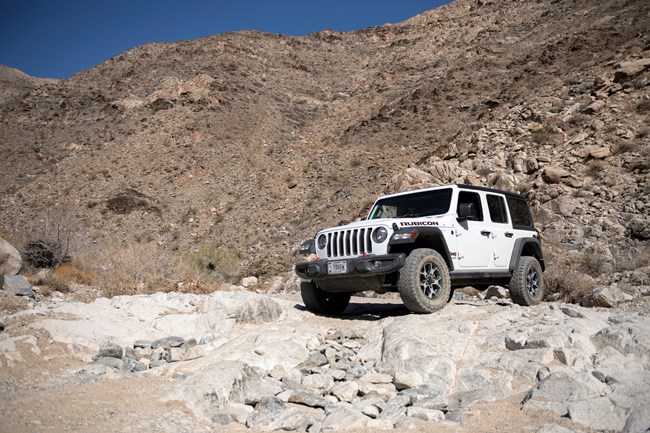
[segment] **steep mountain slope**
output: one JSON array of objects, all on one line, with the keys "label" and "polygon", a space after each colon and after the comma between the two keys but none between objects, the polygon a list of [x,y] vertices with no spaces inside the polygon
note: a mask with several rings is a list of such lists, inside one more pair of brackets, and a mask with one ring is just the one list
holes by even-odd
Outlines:
[{"label": "steep mountain slope", "polygon": [[294,261],[295,246],[321,227],[355,219],[380,192],[452,181],[494,185],[524,193],[533,200],[545,236],[579,251],[593,247],[609,266],[596,272],[614,271],[617,251],[645,251],[650,234],[648,189],[650,74],[646,60],[650,57],[650,6],[644,0],[591,2],[586,0],[505,1],[459,0],[401,23],[347,33],[323,32],[301,37],[246,32],[218,35],[203,39],[138,47],[65,81],[47,82],[0,101],[0,151],[4,158],[0,175],[0,232],[16,233],[37,225],[44,215],[65,208],[77,225],[77,236],[102,248],[133,243],[151,243],[161,250],[182,252],[204,243],[229,246],[243,257],[242,274],[270,275],[287,270]]}]

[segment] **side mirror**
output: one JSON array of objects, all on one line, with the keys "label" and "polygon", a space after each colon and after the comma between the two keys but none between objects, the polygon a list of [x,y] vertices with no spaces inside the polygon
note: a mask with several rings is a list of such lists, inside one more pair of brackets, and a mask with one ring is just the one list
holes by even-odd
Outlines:
[{"label": "side mirror", "polygon": [[315,249],[315,243],[314,239],[311,239],[304,241],[301,245],[299,253],[304,255],[315,254],[316,250]]},{"label": "side mirror", "polygon": [[458,218],[459,220],[476,219],[477,213],[474,203],[459,203]]}]

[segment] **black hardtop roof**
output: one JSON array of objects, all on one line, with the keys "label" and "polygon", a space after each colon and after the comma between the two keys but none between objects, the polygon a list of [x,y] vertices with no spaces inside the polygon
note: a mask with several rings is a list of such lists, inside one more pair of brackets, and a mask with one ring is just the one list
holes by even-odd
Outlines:
[{"label": "black hardtop roof", "polygon": [[434,187],[417,189],[400,192],[387,195],[378,198],[380,199],[416,193],[421,192],[439,190],[444,188],[457,187],[458,189],[480,191],[494,193],[509,196],[514,198],[526,200],[524,196],[520,194],[492,188],[462,184],[449,184],[447,185],[442,185]]},{"label": "black hardtop roof", "polygon": [[469,185],[463,184],[454,184],[460,189],[475,190],[487,192],[497,193],[514,197],[522,199],[526,199],[523,195],[516,193],[500,190],[493,188],[478,186]]}]

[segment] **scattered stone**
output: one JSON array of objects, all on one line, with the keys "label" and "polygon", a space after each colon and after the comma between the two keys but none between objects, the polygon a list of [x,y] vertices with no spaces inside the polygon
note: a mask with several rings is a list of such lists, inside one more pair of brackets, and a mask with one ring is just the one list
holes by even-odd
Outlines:
[{"label": "scattered stone", "polygon": [[246,277],[242,279],[241,285],[245,288],[249,288],[258,284],[258,278],[254,276],[249,276],[251,277]]},{"label": "scattered stone", "polygon": [[439,422],[445,420],[445,415],[443,411],[433,409],[429,409],[421,407],[409,407],[407,410],[407,415],[410,417],[417,418],[426,421],[430,421]]},{"label": "scattered stone", "polygon": [[324,365],[328,364],[328,360],[322,353],[318,352],[312,352],[309,356],[309,358],[297,366],[296,369],[301,370],[311,371],[313,368],[320,367]]},{"label": "scattered stone", "polygon": [[487,288],[485,295],[485,299],[496,298],[501,299],[505,299],[510,298],[509,293],[509,292],[506,288],[499,286],[495,286],[493,285]]},{"label": "scattered stone", "polygon": [[205,354],[202,348],[197,346],[191,346],[187,347],[173,347],[169,348],[169,355],[168,362],[172,362],[185,361],[196,359],[205,356]]},{"label": "scattered stone", "polygon": [[181,337],[175,336],[171,336],[160,339],[151,342],[151,349],[157,349],[161,347],[166,348],[179,347],[185,343],[185,339]]},{"label": "scattered stone", "polygon": [[234,422],[232,415],[223,411],[219,411],[213,415],[212,419],[213,425],[218,426],[226,426]]},{"label": "scattered stone", "polygon": [[586,114],[594,114],[602,110],[605,105],[605,101],[601,100],[596,100],[583,109],[582,112]]},{"label": "scattered stone", "polygon": [[361,411],[364,415],[365,415],[373,419],[374,419],[378,418],[381,412],[378,406],[374,404],[369,404],[364,406],[363,407]]},{"label": "scattered stone", "polygon": [[448,421],[458,423],[462,423],[468,420],[471,416],[471,414],[464,412],[449,412],[445,413],[445,420]]},{"label": "scattered stone", "polygon": [[133,347],[136,348],[152,348],[152,342],[148,340],[137,340],[133,343]]},{"label": "scattered stone", "polygon": [[324,408],[328,405],[328,401],[326,400],[320,395],[306,391],[295,390],[291,392],[291,393],[288,399],[288,402],[316,408]]},{"label": "scattered stone", "polygon": [[547,183],[552,184],[556,184],[561,182],[562,180],[571,176],[571,173],[559,167],[555,166],[544,167],[544,169],[542,172],[542,179]]},{"label": "scattered stone", "polygon": [[124,362],[124,369],[131,372],[135,372],[144,371],[148,370],[149,366],[149,363],[145,362],[141,362],[127,357],[125,357],[121,360]]},{"label": "scattered stone", "polygon": [[282,401],[275,397],[268,397],[262,399],[256,406],[254,411],[248,417],[246,421],[246,426],[253,429],[269,431],[270,430],[306,431],[310,426],[314,424],[315,420],[304,412],[295,408],[288,408]]},{"label": "scattered stone", "polygon": [[93,360],[98,360],[102,358],[114,358],[121,359],[124,354],[123,348],[119,345],[112,342],[108,342],[101,345],[99,351],[93,356]]},{"label": "scattered stone", "polygon": [[112,368],[114,372],[126,371],[125,364],[123,360],[118,358],[110,357],[103,357],[95,360],[95,363],[108,367]]},{"label": "scattered stone", "polygon": [[347,408],[338,408],[326,417],[322,424],[324,430],[347,430],[364,429],[367,425],[371,418],[357,411]]},{"label": "scattered stone", "polygon": [[240,424],[245,424],[248,417],[255,409],[249,405],[234,403],[232,403],[222,411],[231,416],[234,421]]},{"label": "scattered stone", "polygon": [[313,374],[308,376],[303,379],[302,384],[306,387],[322,395],[328,392],[334,385],[334,381],[333,377],[329,374]]},{"label": "scattered stone", "polygon": [[331,394],[337,397],[341,401],[351,402],[357,395],[359,390],[359,385],[354,381],[349,381],[347,382],[342,382],[332,387]]}]

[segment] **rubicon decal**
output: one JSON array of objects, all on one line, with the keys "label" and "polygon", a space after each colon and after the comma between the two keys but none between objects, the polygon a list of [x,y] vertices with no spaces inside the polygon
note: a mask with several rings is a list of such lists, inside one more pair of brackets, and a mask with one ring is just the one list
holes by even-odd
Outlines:
[{"label": "rubicon decal", "polygon": [[400,222],[400,225],[404,227],[411,226],[437,226],[440,224],[436,221],[409,221],[405,222]]}]

